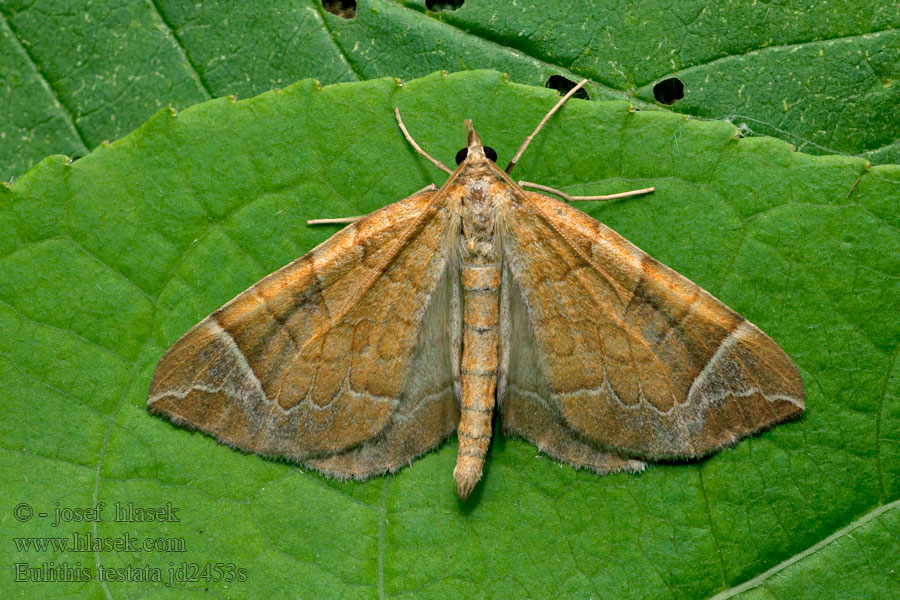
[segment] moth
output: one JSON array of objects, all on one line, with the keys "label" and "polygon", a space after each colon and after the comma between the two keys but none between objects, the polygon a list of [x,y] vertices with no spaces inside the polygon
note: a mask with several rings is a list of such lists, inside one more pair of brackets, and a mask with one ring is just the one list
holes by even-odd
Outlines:
[{"label": "moth", "polygon": [[416,150],[451,175],[440,189],[433,185],[357,220],[303,256],[259,281],[186,332],[159,360],[149,391],[148,409],[240,449],[297,462],[332,477],[362,479],[399,469],[457,432],[459,449],[454,474],[458,496],[466,499],[480,479],[496,410],[501,431],[527,439],[553,458],[600,473],[643,470],[646,461],[701,458],[745,437],[802,414],[805,405],[803,384],[796,366],[774,340],[694,283],[646,254],[608,227],[557,199],[524,189],[530,187],[576,200],[548,187],[513,181],[508,174],[538,130],[584,82],[563,97],[527,138],[504,172],[467,119],[468,142],[452,171],[417,146],[396,111],[400,129]]}]

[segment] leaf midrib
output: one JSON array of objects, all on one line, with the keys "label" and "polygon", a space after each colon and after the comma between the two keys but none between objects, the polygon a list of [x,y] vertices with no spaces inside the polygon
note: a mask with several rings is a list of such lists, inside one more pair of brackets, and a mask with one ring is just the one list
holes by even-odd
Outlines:
[{"label": "leaf midrib", "polygon": [[743,583],[711,596],[708,600],[726,600],[748,590],[758,587],[770,578],[791,566],[824,548],[843,536],[848,535],[857,529],[888,511],[900,507],[900,499],[890,503],[881,505],[854,520],[847,525],[816,543],[805,550],[792,556],[757,576]]}]

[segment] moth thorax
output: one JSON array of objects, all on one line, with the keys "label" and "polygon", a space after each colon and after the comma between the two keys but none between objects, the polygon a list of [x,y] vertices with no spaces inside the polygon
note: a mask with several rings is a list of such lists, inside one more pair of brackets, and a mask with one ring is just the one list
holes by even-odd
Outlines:
[{"label": "moth thorax", "polygon": [[461,221],[463,237],[464,258],[478,261],[486,259],[493,261],[497,255],[494,232],[495,228],[496,205],[490,193],[490,186],[486,181],[478,180],[465,183],[466,193],[462,198],[461,215]]}]

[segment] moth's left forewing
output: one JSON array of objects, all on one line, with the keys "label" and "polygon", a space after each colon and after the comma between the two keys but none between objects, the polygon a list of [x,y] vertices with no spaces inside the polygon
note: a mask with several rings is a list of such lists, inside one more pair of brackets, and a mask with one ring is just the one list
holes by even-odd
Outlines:
[{"label": "moth's left forewing", "polygon": [[701,456],[775,424],[800,415],[804,408],[803,385],[794,363],[773,340],[697,285],[647,255],[621,236],[584,213],[551,198],[526,192],[510,205],[504,219],[503,247],[513,296],[521,294],[524,315],[518,319],[533,337],[534,369],[541,369],[545,390],[527,388],[533,378],[515,372],[511,361],[504,407],[510,414],[523,413],[515,406],[542,396],[546,409],[569,427],[573,438],[629,455],[652,459]]},{"label": "moth's left forewing", "polygon": [[450,435],[459,421],[447,321],[454,280],[448,268],[450,213],[444,209],[443,196],[431,191],[417,194],[383,208],[350,225],[302,257],[259,281],[184,334],[159,360],[148,394],[148,408],[180,424],[198,429],[233,447],[301,462],[334,476],[363,478],[403,466]]}]

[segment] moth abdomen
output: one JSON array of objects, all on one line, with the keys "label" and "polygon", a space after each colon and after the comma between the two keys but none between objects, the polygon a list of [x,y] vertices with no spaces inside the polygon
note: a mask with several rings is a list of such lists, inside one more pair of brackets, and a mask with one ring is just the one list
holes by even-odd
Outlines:
[{"label": "moth abdomen", "polygon": [[467,497],[481,477],[483,464],[491,437],[491,421],[494,408],[499,358],[499,295],[500,267],[499,262],[483,264],[464,264],[461,271],[461,279],[464,297],[463,346],[460,374],[462,395],[460,422],[458,430],[459,448],[457,464],[454,472],[458,493],[463,498]]}]

